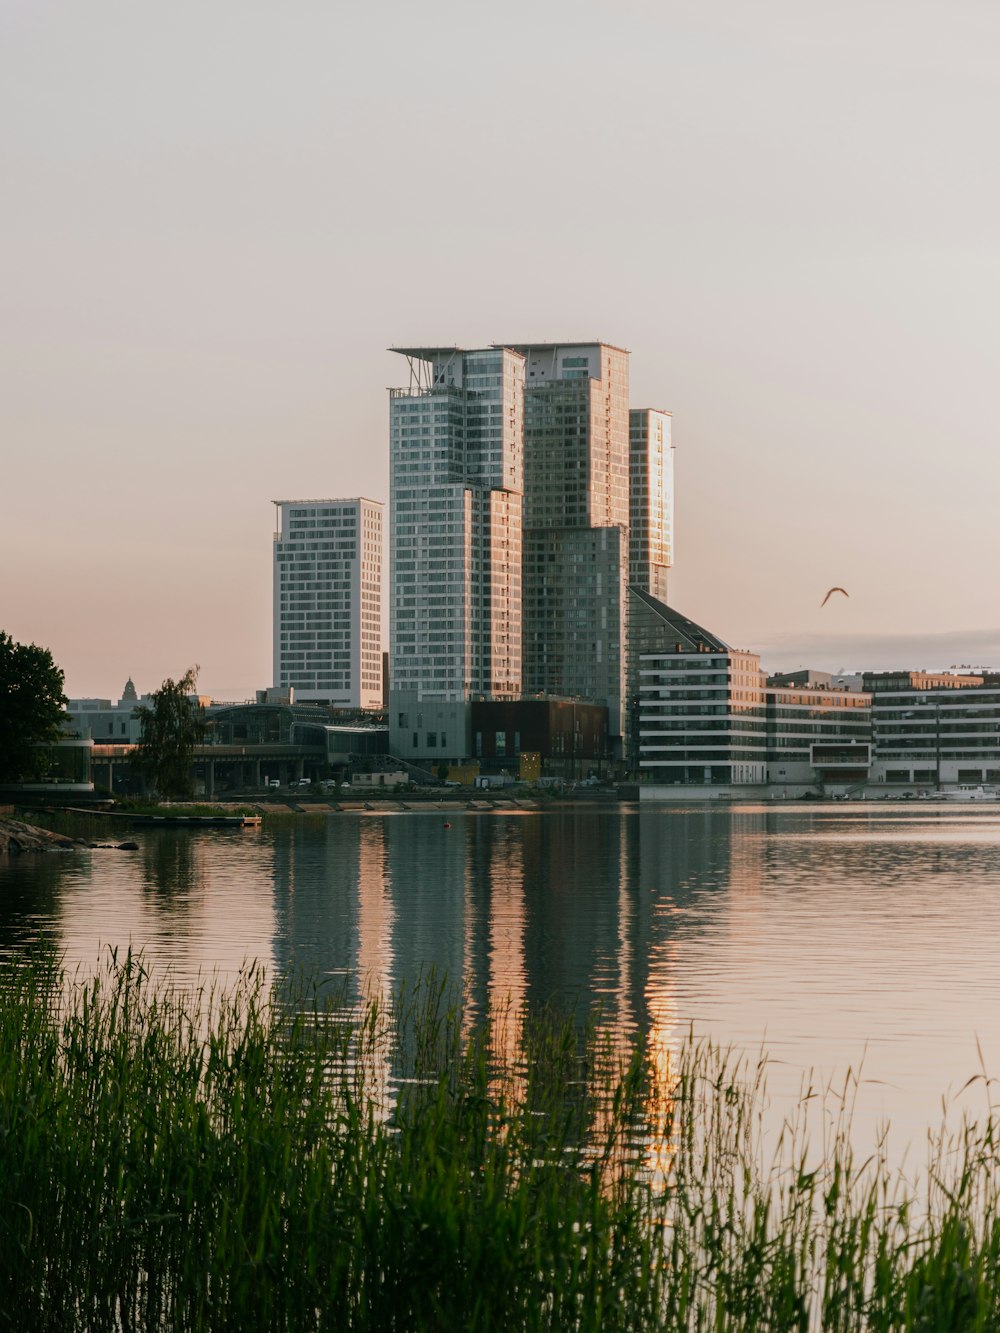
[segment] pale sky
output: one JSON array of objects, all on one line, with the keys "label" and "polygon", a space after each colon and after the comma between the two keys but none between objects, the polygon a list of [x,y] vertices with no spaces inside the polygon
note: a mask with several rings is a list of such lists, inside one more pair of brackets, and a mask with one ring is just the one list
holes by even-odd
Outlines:
[{"label": "pale sky", "polygon": [[[363,495],[387,501],[387,386],[403,382],[405,363],[384,351],[390,344],[599,338],[631,349],[632,404],[671,409],[677,450],[677,553],[670,602],[732,644],[761,650],[770,668],[1000,664],[998,400],[994,388],[1000,299],[1000,188],[994,143],[1000,118],[1000,7],[991,0],[713,0],[404,2],[9,0],[0,8],[0,292],[0,629],[51,648],[71,695],[117,696],[128,674],[142,692],[200,662],[203,692],[241,698],[270,683],[272,498]],[[818,607],[832,583],[851,593]]]}]

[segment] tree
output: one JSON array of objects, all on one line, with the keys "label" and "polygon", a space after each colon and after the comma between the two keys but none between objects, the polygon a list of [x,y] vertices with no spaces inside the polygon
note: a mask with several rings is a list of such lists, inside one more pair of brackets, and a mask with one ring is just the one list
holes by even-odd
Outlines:
[{"label": "tree", "polygon": [[28,780],[37,775],[46,762],[43,746],[57,741],[61,733],[66,698],[63,691],[64,672],[54,664],[50,651],[37,646],[17,643],[6,633],[0,631],[0,782],[14,782]]},{"label": "tree", "polygon": [[201,705],[190,697],[195,692],[199,667],[194,665],[177,681],[166,679],[158,690],[151,692],[149,706],[140,706],[135,711],[141,722],[141,735],[135,753],[134,761],[142,778],[155,794],[167,797],[182,798],[193,794],[193,785],[191,771],[195,746],[204,738],[208,725]]}]

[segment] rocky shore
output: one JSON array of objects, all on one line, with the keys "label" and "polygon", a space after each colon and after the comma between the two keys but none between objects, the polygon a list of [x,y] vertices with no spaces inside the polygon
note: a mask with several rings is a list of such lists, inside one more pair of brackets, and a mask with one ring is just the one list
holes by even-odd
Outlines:
[{"label": "rocky shore", "polygon": [[14,819],[0,816],[0,855],[33,852],[67,851],[76,849],[80,844],[64,835],[54,833]]}]

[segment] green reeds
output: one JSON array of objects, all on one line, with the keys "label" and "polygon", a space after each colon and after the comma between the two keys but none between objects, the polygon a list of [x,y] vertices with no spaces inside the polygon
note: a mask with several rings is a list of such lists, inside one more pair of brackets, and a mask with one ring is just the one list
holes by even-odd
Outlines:
[{"label": "green reeds", "polygon": [[0,1324],[25,1330],[240,1329],[991,1329],[1000,1326],[996,1129],[993,1118],[934,1139],[921,1193],[887,1168],[881,1148],[857,1166],[849,1147],[848,1116],[824,1118],[814,1154],[808,1147],[812,1091],[766,1158],[762,1133],[763,1071],[709,1045],[689,1043],[678,1052],[621,1047],[596,1026],[583,1034],[551,1014],[526,1024],[506,1009],[473,1026],[446,986],[430,977],[390,1008],[267,982],[251,968],[232,987],[184,991],[149,976],[140,957],[112,955],[96,977],[72,983],[46,958],[6,966],[0,978]]}]

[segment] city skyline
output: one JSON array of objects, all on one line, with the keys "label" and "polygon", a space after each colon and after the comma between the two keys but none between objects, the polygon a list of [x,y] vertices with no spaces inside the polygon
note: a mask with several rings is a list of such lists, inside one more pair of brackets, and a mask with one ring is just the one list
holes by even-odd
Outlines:
[{"label": "city skyline", "polygon": [[[0,539],[0,625],[16,639],[49,647],[73,696],[112,695],[129,674],[144,691],[200,662],[200,688],[219,697],[249,697],[271,677],[270,502],[272,495],[365,495],[388,502],[385,389],[398,379],[387,345],[439,338],[487,348],[503,333],[581,341],[599,335],[631,350],[631,401],[671,410],[678,500],[670,602],[776,669],[1000,666],[1000,611],[992,584],[1000,461],[992,386],[999,185],[983,167],[1000,96],[990,69],[1000,14],[969,3],[847,3],[828,13],[772,0],[759,6],[664,4],[514,6],[504,27],[440,0],[419,11],[391,3],[347,14],[307,1],[293,19],[262,4],[134,13],[100,0],[84,13],[64,4],[10,4],[0,19],[4,128],[0,145],[9,187],[1,333],[5,521]],[[494,170],[509,155],[517,186],[499,191]],[[851,593],[819,610],[822,592],[837,583]],[[412,124],[429,131],[418,152],[410,143]]]}]

